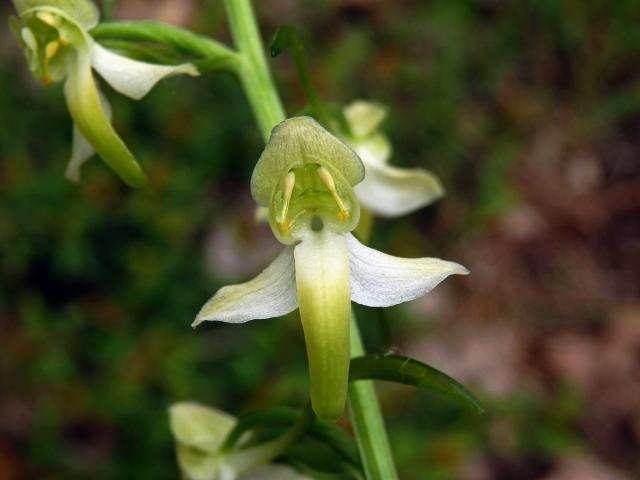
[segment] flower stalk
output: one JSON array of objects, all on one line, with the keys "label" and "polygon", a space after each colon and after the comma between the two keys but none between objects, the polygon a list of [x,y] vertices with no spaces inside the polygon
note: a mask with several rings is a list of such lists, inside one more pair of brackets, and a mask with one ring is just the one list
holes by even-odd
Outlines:
[{"label": "flower stalk", "polygon": [[250,0],[225,0],[224,4],[234,43],[240,54],[240,64],[238,68],[238,74],[249,102],[258,124],[264,140],[268,140],[271,130],[286,118],[282,104],[268,67],[263,43],[260,36],[255,16]]}]

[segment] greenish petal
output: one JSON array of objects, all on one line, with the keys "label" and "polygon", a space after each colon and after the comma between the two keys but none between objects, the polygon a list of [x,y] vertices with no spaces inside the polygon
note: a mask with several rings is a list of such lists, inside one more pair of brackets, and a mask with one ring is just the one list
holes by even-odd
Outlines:
[{"label": "greenish petal", "polygon": [[194,402],[180,402],[172,405],[169,410],[170,427],[173,435],[178,443],[211,454],[217,454],[227,434],[232,430],[236,423],[236,419],[223,411]]},{"label": "greenish petal", "polygon": [[82,134],[106,163],[130,186],[137,187],[144,185],[146,178],[135,158],[113,128],[101,104],[99,92],[92,74],[89,55],[89,51],[78,51],[77,58],[71,64],[64,90],[69,110],[74,122]]},{"label": "greenish petal", "polygon": [[211,455],[184,445],[179,444],[176,448],[178,466],[185,479],[190,480],[221,480],[220,472],[223,464],[223,459],[221,455]]},{"label": "greenish petal", "polygon": [[368,136],[372,134],[377,130],[387,114],[387,110],[382,104],[375,102],[361,100],[357,100],[344,107],[343,112],[349,124],[353,137],[360,138]]},{"label": "greenish petal", "polygon": [[366,176],[364,181],[355,186],[354,190],[361,204],[380,217],[396,217],[409,213],[432,203],[444,195],[444,189],[436,176],[426,170],[417,168],[413,169],[399,168],[384,164],[368,163]]},{"label": "greenish petal", "polygon": [[342,416],[346,402],[350,348],[349,330],[351,311],[351,299],[348,249],[346,235],[336,234],[326,230],[311,233],[295,247],[294,251],[299,308],[306,343],[309,368],[311,405],[318,418],[328,421],[336,421]]},{"label": "greenish petal", "polygon": [[138,100],[145,96],[159,81],[167,77],[180,74],[187,74],[193,76],[198,76],[199,72],[192,64],[170,65],[158,65],[134,60],[114,53],[94,42],[92,50],[92,66],[115,90],[131,98]]}]

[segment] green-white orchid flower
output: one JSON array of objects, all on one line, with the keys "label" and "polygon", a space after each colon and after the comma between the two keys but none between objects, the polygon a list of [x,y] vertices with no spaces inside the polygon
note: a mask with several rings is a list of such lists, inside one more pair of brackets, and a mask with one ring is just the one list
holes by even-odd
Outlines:
[{"label": "green-white orchid flower", "polygon": [[436,176],[426,170],[419,168],[410,169],[393,167],[388,164],[392,151],[391,145],[387,137],[378,130],[386,115],[386,109],[379,103],[357,100],[342,109],[351,132],[343,133],[342,139],[357,152],[365,166],[366,174],[364,181],[354,187],[360,204],[380,217],[394,217],[404,215],[429,204],[443,196],[444,190]]},{"label": "green-white orchid flower", "polygon": [[284,445],[280,439],[249,448],[224,451],[222,447],[224,440],[238,422],[234,417],[217,409],[192,402],[179,402],[169,408],[169,418],[171,430],[176,440],[177,461],[184,480],[311,480],[307,477],[301,475],[288,466],[267,463],[284,450]]},{"label": "green-white orchid flower", "polygon": [[21,21],[12,18],[12,26],[23,48],[32,73],[46,85],[66,79],[64,89],[68,108],[74,123],[72,155],[66,173],[68,178],[78,180],[80,166],[96,152],[130,186],[140,186],[145,183],[145,176],[135,158],[110,124],[110,109],[106,99],[99,90],[92,72],[92,67],[117,91],[134,99],[141,99],[160,79],[177,74],[199,75],[192,64],[172,66],[140,62],[111,52],[94,41],[88,31],[98,24],[99,14],[95,5],[89,0],[13,0]]},{"label": "green-white orchid flower", "polygon": [[269,208],[269,219],[274,234],[286,246],[274,262],[255,278],[244,284],[223,287],[200,310],[193,325],[209,320],[237,323],[280,316],[299,308],[307,347],[310,375],[310,396],[313,409],[320,419],[335,421],[342,415],[346,399],[350,353],[349,328],[352,302],[377,307],[395,305],[422,296],[451,274],[467,274],[467,270],[459,264],[433,258],[407,259],[390,256],[365,246],[349,233],[356,227],[359,217],[359,205],[352,188],[364,178],[364,167],[355,152],[309,117],[298,117],[284,121],[273,130],[269,141],[256,166],[251,181],[252,195],[258,204]]}]

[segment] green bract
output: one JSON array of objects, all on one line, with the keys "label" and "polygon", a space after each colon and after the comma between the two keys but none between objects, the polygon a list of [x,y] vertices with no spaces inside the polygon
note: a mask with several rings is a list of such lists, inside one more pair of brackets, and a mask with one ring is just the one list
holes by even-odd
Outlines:
[{"label": "green bract", "polygon": [[96,152],[130,186],[141,186],[145,181],[145,176],[135,158],[111,126],[108,102],[100,92],[93,76],[92,68],[96,69],[115,90],[134,99],[140,99],[161,79],[171,75],[183,73],[198,76],[197,70],[190,64],[176,65],[158,65],[140,62],[115,54],[97,44],[87,32],[99,22],[98,11],[93,3],[87,0],[13,0],[21,20],[12,19],[12,27],[24,51],[30,69],[35,76],[45,84],[66,80],[64,90],[68,108],[74,122],[73,149],[67,172],[67,178],[78,180],[80,166]]},{"label": "green bract", "polygon": [[363,245],[348,232],[356,226],[358,219],[358,204],[351,187],[362,179],[363,170],[361,162],[352,150],[309,117],[288,119],[276,127],[254,171],[251,184],[253,196],[260,205],[269,207],[270,222],[275,235],[287,245],[280,255],[261,273],[251,281],[238,285],[223,287],[202,307],[193,325],[209,320],[237,323],[280,316],[299,308],[308,353],[311,405],[317,416],[324,420],[335,421],[342,415],[346,399],[350,353],[350,333],[351,301],[370,306],[390,306],[422,296],[451,274],[467,274],[466,269],[455,263],[431,258],[405,259],[389,256]]},{"label": "green bract", "polygon": [[364,181],[355,187],[355,192],[362,206],[383,217],[393,217],[403,215],[434,202],[444,194],[444,189],[435,175],[423,169],[416,168],[412,169],[399,168],[388,165],[392,152],[391,144],[385,135],[378,130],[387,113],[386,109],[379,103],[356,100],[342,109],[351,132],[342,132],[342,138],[357,152],[365,166],[366,174]]},{"label": "green bract", "polygon": [[251,192],[257,203],[269,208],[269,220],[274,233],[282,243],[291,244],[301,240],[308,230],[319,227],[325,222],[333,232],[347,232],[356,228],[359,218],[359,206],[351,187],[364,178],[364,168],[356,153],[331,134],[310,117],[296,117],[284,121],[274,128],[269,141],[254,170],[251,180]]}]

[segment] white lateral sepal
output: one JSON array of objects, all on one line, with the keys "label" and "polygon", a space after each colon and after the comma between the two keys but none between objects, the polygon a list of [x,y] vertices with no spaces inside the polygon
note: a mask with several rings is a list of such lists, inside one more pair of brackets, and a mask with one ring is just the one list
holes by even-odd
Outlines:
[{"label": "white lateral sepal", "polygon": [[366,175],[364,181],[355,186],[354,190],[362,205],[382,217],[394,217],[406,214],[430,204],[444,195],[444,189],[436,176],[423,169],[410,169],[394,167],[384,163],[368,162],[366,166]]},{"label": "white lateral sepal", "polygon": [[450,275],[457,274],[469,274],[468,270],[459,264],[435,258],[424,258],[410,259],[391,256],[361,244],[353,235],[347,233],[349,250],[349,259],[351,271],[351,295],[354,302],[367,306],[378,307],[387,307],[416,299],[429,292]]},{"label": "white lateral sepal", "polygon": [[183,74],[198,76],[199,72],[192,64],[170,65],[161,65],[138,61],[114,53],[96,43],[92,47],[92,66],[115,90],[135,100],[139,100],[143,97],[161,80],[172,75]]},{"label": "white lateral sepal", "polygon": [[293,254],[293,247],[286,247],[270,265],[252,280],[241,284],[222,287],[201,309],[192,325],[194,327],[207,320],[234,323],[243,323],[251,320],[278,317],[289,313],[297,308],[295,272]]}]

